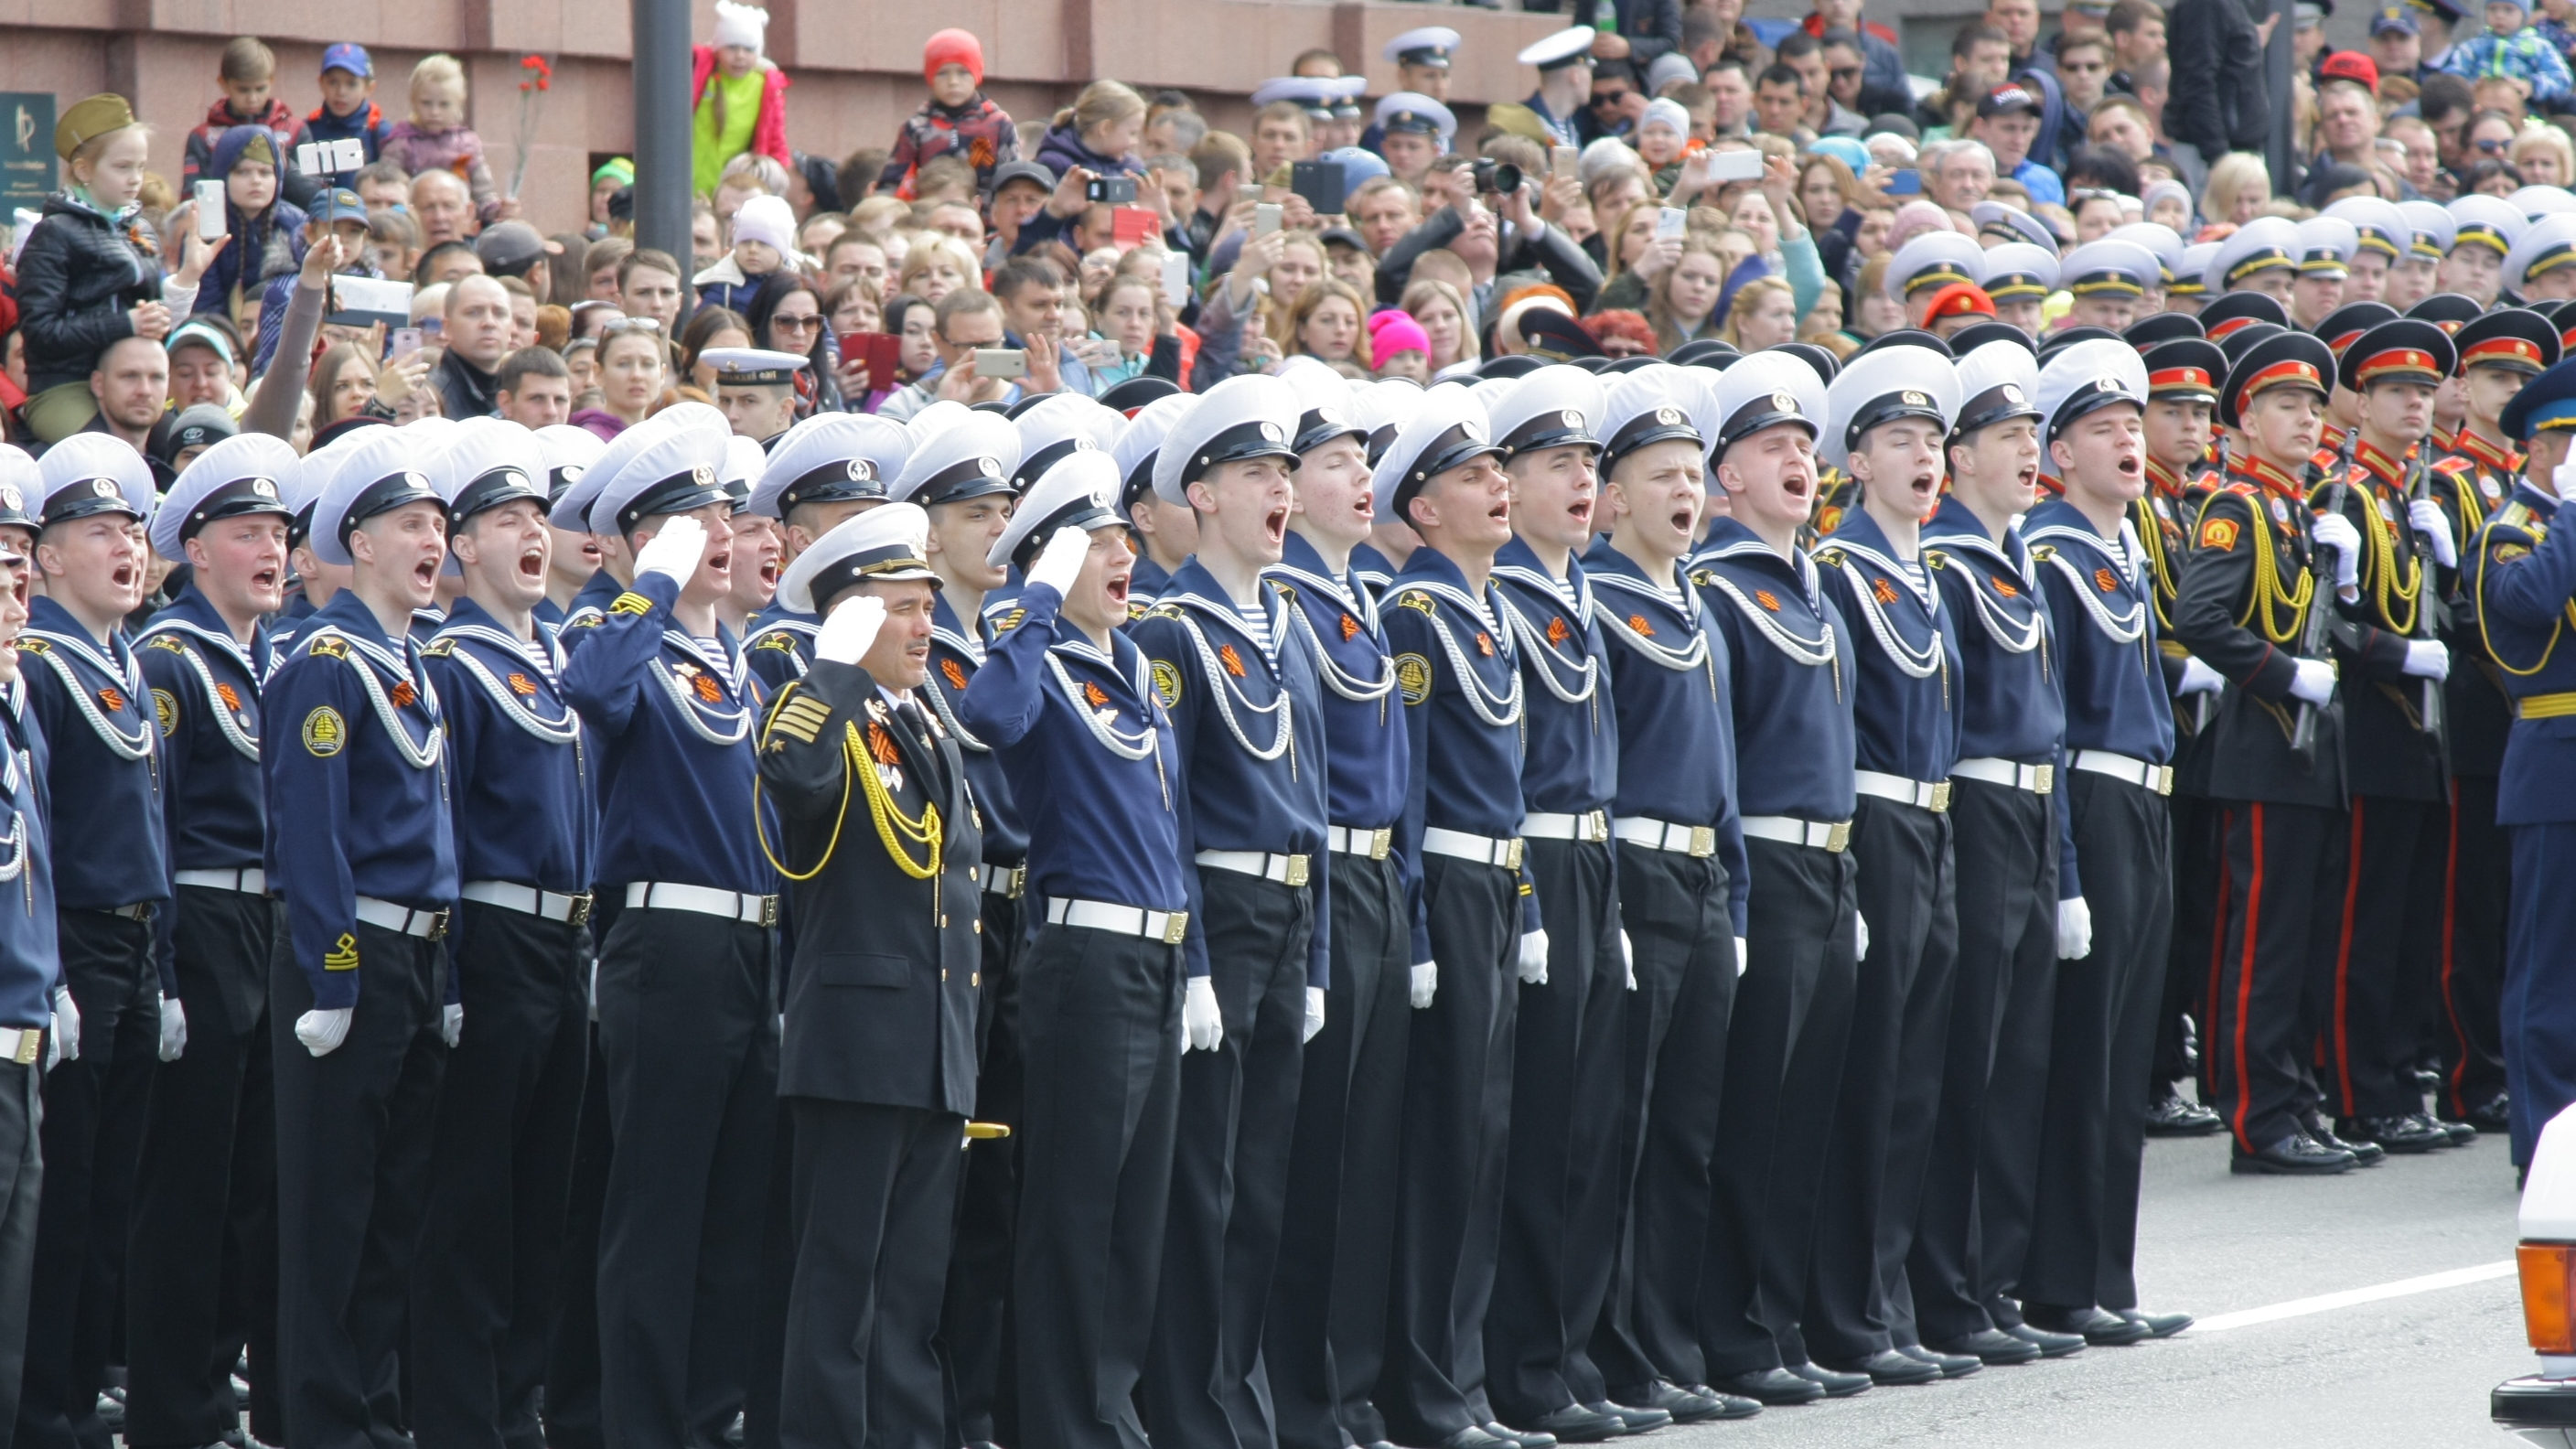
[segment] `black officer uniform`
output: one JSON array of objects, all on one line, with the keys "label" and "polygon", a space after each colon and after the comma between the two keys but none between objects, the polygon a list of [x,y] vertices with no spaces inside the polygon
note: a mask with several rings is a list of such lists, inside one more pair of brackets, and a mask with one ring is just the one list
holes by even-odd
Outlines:
[{"label": "black officer uniform", "polygon": [[[276,1366],[275,1109],[266,1012],[274,930],[266,877],[260,687],[271,666],[268,629],[255,621],[245,643],[193,581],[137,638],[162,735],[163,796],[173,875],[173,907],[157,924],[164,989],[186,1022],[183,1043],[165,1039],[144,1128],[126,1283],[127,1440],[136,1445],[203,1445],[240,1426],[231,1375],[246,1346],[251,1359],[253,1433],[283,1437]],[[290,515],[283,497],[300,464],[281,439],[246,433],[220,441],[196,459],[153,517],[154,547],[166,558],[185,559],[185,541],[215,519]]]},{"label": "black officer uniform", "polygon": [[[828,411],[809,416],[768,442],[766,466],[750,496],[747,511],[786,523],[795,520],[810,528],[822,528],[821,514],[797,518],[799,508],[829,508],[843,518],[887,501],[890,483],[912,449],[912,436],[901,426],[869,414]],[[775,600],[748,624],[744,641],[747,660],[768,698],[807,671],[811,637],[820,620]]]}]

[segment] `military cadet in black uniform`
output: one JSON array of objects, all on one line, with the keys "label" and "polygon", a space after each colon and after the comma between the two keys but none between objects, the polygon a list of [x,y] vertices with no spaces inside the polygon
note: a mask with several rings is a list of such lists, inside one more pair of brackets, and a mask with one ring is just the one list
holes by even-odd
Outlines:
[{"label": "military cadet in black uniform", "polygon": [[[2454,570],[2445,593],[2452,600],[2443,636],[2452,656],[2443,709],[2452,779],[2447,807],[2443,915],[2450,928],[2432,965],[2432,1022],[2442,1073],[2435,1110],[2485,1132],[2506,1132],[2510,1126],[2498,1029],[2511,894],[2510,838],[2497,822],[2497,780],[2512,719],[2502,668],[2486,649],[2461,571]],[[2445,512],[2460,556],[2474,565],[2477,536],[2514,488],[2526,460],[2502,428],[2502,414],[2535,375],[2557,365],[2562,341],[2550,318],[2529,309],[2501,309],[2466,324],[2452,337],[2460,356],[2466,415],[2448,453],[2429,462],[2429,493]]]},{"label": "military cadet in black uniform", "polygon": [[264,615],[280,606],[287,567],[285,487],[300,465],[283,439],[244,433],[209,446],[155,512],[151,532],[156,553],[191,565],[190,582],[137,639],[162,734],[160,761],[175,898],[158,931],[164,992],[161,1051],[143,1137],[126,1284],[127,1440],[138,1445],[202,1445],[240,1426],[232,1372],[246,1345],[252,1361],[254,1431],[282,1438],[276,1367],[275,1113],[266,1011],[274,931],[264,867],[260,686],[270,667]]},{"label": "military cadet in black uniform", "polygon": [[[1738,802],[1748,855],[1748,969],[1739,981],[1730,1025],[1712,1181],[1712,1207],[1699,1280],[1699,1337],[1710,1386],[1772,1405],[1808,1402],[1827,1394],[1827,1372],[1786,1352],[1801,1303],[1865,927],[1857,911],[1856,870],[1848,848],[1855,797],[1852,639],[1798,539],[1815,503],[1814,440],[1829,412],[1823,380],[1795,355],[1762,353],[1731,366],[1693,412],[1728,502],[1692,563],[1732,660],[1737,758],[1760,763],[1743,775]],[[1866,1376],[1836,1375],[1832,1385],[1846,1393],[1868,1388]]]},{"label": "military cadet in black uniform", "polygon": [[[767,464],[750,498],[748,512],[778,521],[783,538],[782,569],[839,523],[888,500],[890,484],[911,452],[914,438],[903,426],[866,413],[823,412],[798,423],[768,444]],[[744,640],[747,660],[773,697],[786,682],[804,675],[808,662],[807,646],[819,621],[774,602],[753,620]]]},{"label": "military cadet in black uniform", "polygon": [[595,992],[614,1140],[601,1228],[599,1294],[603,1426],[608,1443],[631,1447],[703,1444],[724,1431],[742,1399],[756,1316],[754,1296],[775,1120],[774,876],[755,840],[753,702],[739,648],[714,615],[729,585],[731,500],[715,476],[727,435],[676,407],[640,425],[653,430],[621,457],[614,443],[595,471],[610,473],[588,515],[594,529],[618,533],[637,560],[633,586],[614,601],[565,669],[565,691],[597,741],[600,811],[597,888],[623,901],[600,952]]},{"label": "military cadet in black uniform", "polygon": [[2357,578],[2359,535],[2346,520],[2308,513],[2307,461],[2314,448],[2335,360],[2323,341],[2287,331],[2263,336],[2236,357],[2220,395],[2218,421],[2235,432],[2226,481],[2200,512],[2173,611],[2176,637],[2229,681],[2192,762],[2196,784],[2218,807],[2225,867],[2203,1038],[2203,1097],[2228,1123],[2236,1172],[2339,1173],[2355,1165],[2355,1153],[2317,1141],[2300,1119],[2306,1107],[2300,1064],[2318,1025],[2314,971],[2341,891],[2344,831],[2335,663],[2313,609],[2331,610],[2338,572]]},{"label": "military cadet in black uniform", "polygon": [[1910,1251],[1947,1051],[1958,927],[1948,777],[1958,751],[1959,621],[1941,607],[1941,591],[1920,556],[1920,526],[1938,509],[1946,474],[1943,445],[1961,400],[1953,359],[1927,347],[1877,348],[1840,371],[1828,390],[1831,419],[1819,443],[1819,457],[1847,468],[1860,486],[1859,498],[1815,552],[1824,592],[1854,629],[1857,800],[1849,849],[1858,871],[1858,896],[1874,947],[1858,961],[1858,981],[1800,1326],[1811,1355],[1826,1371],[1883,1384],[1915,1384],[1941,1376],[1940,1364],[1894,1351],[1890,1297]]},{"label": "military cadet in black uniform", "polygon": [[1374,595],[1351,574],[1351,554],[1369,537],[1375,512],[1364,427],[1347,409],[1348,391],[1338,377],[1298,368],[1288,379],[1298,390],[1296,501],[1281,559],[1265,576],[1290,590],[1290,625],[1318,661],[1328,788],[1330,978],[1323,1029],[1306,1044],[1289,1168],[1285,1221],[1261,1348],[1282,1449],[1332,1449],[1384,1441],[1383,1423],[1369,1397],[1385,1357],[1387,1285],[1411,1015],[1411,956],[1419,907],[1418,871],[1393,848],[1411,765],[1392,656]]},{"label": "military cadet in black uniform", "polygon": [[958,749],[915,696],[927,679],[936,576],[922,559],[929,524],[920,507],[897,503],[848,520],[802,551],[781,584],[781,599],[798,613],[823,615],[811,671],[782,687],[763,722],[760,777],[783,825],[777,855],[797,901],[797,959],[789,975],[778,1084],[795,1120],[796,1279],[789,1300],[780,1436],[785,1445],[945,1445],[941,1364],[931,1348],[940,1318],[965,1119],[974,1105],[979,973],[979,825]]},{"label": "military cadet in black uniform", "polygon": [[8,822],[0,849],[0,1417],[16,1422],[43,1169],[39,1126],[42,1073],[56,1066],[64,1043],[47,1029],[58,1018],[52,1005],[59,978],[45,741],[36,722],[23,710],[25,695],[15,644],[27,619],[33,519],[25,509],[41,487],[37,466],[22,451],[0,444],[0,753],[0,816]]},{"label": "military cadet in black uniform", "polygon": [[543,450],[530,433],[505,420],[471,419],[459,423],[439,464],[454,559],[467,585],[425,653],[446,712],[453,820],[461,878],[459,911],[450,933],[457,1003],[433,1155],[433,1185],[412,1283],[411,1427],[425,1446],[524,1442],[536,1434],[588,1047],[588,932],[596,782],[581,720],[564,697],[559,632],[536,618],[551,563]]},{"label": "military cadet in black uniform", "polygon": [[1587,1353],[1614,1404],[1661,1409],[1681,1422],[1749,1416],[1759,1403],[1706,1388],[1691,1309],[1708,1219],[1709,1183],[1734,986],[1745,965],[1745,910],[1751,883],[1738,819],[1730,661],[1698,587],[1681,569],[1705,503],[1705,446],[1682,401],[1698,387],[1686,373],[1651,367],[1615,381],[1596,425],[1608,532],[1583,555],[1607,656],[1621,751],[1612,832],[1618,843],[1617,886],[1637,995],[1627,1003],[1616,1164],[1619,1197],[1613,1278]]},{"label": "military cadet in black uniform", "polygon": [[81,1021],[81,1058],[48,1078],[42,1135],[52,1183],[41,1212],[17,1433],[29,1442],[66,1446],[80,1432],[103,1439],[95,1409],[117,1306],[142,1125],[158,1040],[162,981],[155,967],[154,919],[170,897],[155,720],[142,668],[122,626],[149,589],[148,553],[140,524],[154,506],[149,470],[135,450],[109,435],[83,433],[47,451],[33,511],[42,530],[33,555],[46,592],[33,600],[21,644],[28,703],[50,748],[50,795],[71,808],[57,817],[52,842],[63,980]]},{"label": "military cadet in black uniform", "polygon": [[393,1442],[405,1433],[398,1384],[409,1262],[427,1196],[449,985],[444,934],[458,886],[441,703],[409,630],[414,611],[430,604],[445,556],[443,504],[427,477],[411,468],[420,446],[386,427],[349,446],[314,506],[311,547],[322,560],[352,567],[352,584],[308,620],[264,691],[263,709],[278,735],[263,757],[275,868],[270,883],[286,903],[268,990],[277,1101],[280,1387],[290,1444]]},{"label": "military cadet in black uniform", "polygon": [[1029,910],[1045,914],[1020,960],[1027,1098],[1020,1127],[1022,1191],[1013,1303],[1024,1449],[1143,1449],[1147,1438],[1134,1399],[1157,1295],[1183,1047],[1217,1048],[1224,1024],[1209,1001],[1184,1014],[1185,942],[1191,930],[1175,791],[1182,787],[1178,756],[1143,653],[1115,630],[1125,621],[1128,548],[1110,503],[1117,487],[1116,465],[1099,450],[1068,455],[1033,486],[986,561],[1021,568],[1020,619],[989,652],[966,693],[963,722],[1001,754],[1029,831]]}]

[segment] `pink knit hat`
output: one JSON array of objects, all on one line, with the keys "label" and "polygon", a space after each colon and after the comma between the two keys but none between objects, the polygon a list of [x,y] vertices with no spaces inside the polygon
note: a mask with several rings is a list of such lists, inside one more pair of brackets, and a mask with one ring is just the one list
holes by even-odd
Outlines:
[{"label": "pink knit hat", "polygon": [[1370,355],[1379,366],[1404,351],[1419,351],[1428,356],[1430,343],[1425,329],[1405,311],[1387,308],[1374,314],[1369,321],[1371,337]]}]

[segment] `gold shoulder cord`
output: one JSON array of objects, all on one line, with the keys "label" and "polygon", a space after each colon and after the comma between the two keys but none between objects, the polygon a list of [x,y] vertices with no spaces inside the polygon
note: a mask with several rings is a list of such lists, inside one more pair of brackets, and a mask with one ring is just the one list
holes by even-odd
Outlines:
[{"label": "gold shoulder cord", "polygon": [[2518,668],[2509,663],[2495,645],[2489,632],[2484,606],[2484,589],[2491,550],[2481,544],[2477,567],[2476,596],[2479,606],[2476,610],[2481,641],[2488,654],[2505,673],[2521,679],[2536,675],[2546,668],[2557,644],[2569,628],[2576,625],[2576,600],[2563,605],[2559,615],[2553,618],[2550,634],[2537,661],[2529,668]]},{"label": "gold shoulder cord", "polygon": [[[2368,549],[2373,580],[2374,605],[2383,623],[2393,632],[2410,636],[2415,630],[2424,580],[2422,559],[2411,559],[2410,582],[2401,586],[2394,581],[2395,565],[2394,531],[2367,490],[2361,490],[2369,525]],[[2405,615],[2401,622],[2391,600],[2405,605]]]},{"label": "gold shoulder cord", "polygon": [[2172,628],[2168,602],[2178,594],[2178,579],[2170,548],[2148,497],[2138,500],[2137,529],[2146,558],[2150,580],[2149,599],[2155,610],[2160,635],[2170,634]]},{"label": "gold shoulder cord", "polygon": [[[2289,645],[2301,637],[2307,613],[2315,596],[2315,578],[2313,570],[2303,573],[2295,595],[2282,586],[2274,553],[2275,543],[2261,510],[2248,503],[2250,542],[2256,545],[2253,583],[2244,609],[2234,621],[2238,628],[2256,627],[2274,645]],[[2212,493],[2195,522],[2195,533],[2221,498],[2234,496],[2222,490]],[[2278,621],[2279,609],[2286,607],[2292,612],[2286,625]]]},{"label": "gold shoulder cord", "polygon": [[[936,805],[926,800],[919,818],[907,818],[900,812],[866,751],[855,721],[845,725],[845,770],[859,775],[879,838],[899,869],[911,879],[928,879],[938,874],[942,854],[943,826]],[[924,863],[917,864],[906,849],[907,843],[925,846]]]}]

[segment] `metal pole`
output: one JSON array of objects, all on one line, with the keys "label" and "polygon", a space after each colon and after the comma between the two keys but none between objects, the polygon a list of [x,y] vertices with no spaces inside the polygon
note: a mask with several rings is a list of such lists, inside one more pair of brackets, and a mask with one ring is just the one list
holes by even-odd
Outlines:
[{"label": "metal pole", "polygon": [[[2266,88],[2271,105],[2272,123],[2266,146],[2266,162],[2275,195],[2291,195],[2297,187],[2293,74],[2293,42],[2297,24],[2293,0],[2271,0],[2270,10],[2275,22],[2265,58]],[[636,0],[640,7],[649,0]]]},{"label": "metal pole", "polygon": [[687,0],[631,0],[636,174],[635,240],[638,247],[662,250],[679,260],[685,271],[691,266],[692,128],[689,100],[691,75],[690,9]]}]

